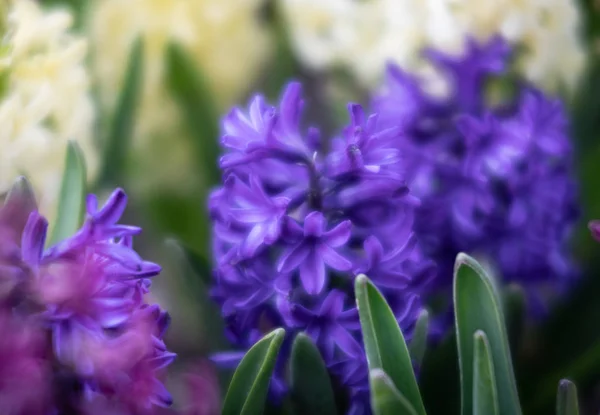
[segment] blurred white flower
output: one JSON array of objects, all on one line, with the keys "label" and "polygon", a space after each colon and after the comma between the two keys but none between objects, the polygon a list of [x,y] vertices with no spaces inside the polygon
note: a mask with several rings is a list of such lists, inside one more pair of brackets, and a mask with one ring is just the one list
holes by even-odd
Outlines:
[{"label": "blurred white flower", "polygon": [[426,47],[432,47],[452,53],[460,53],[466,36],[472,36],[483,41],[498,33],[512,43],[523,48],[518,64],[519,69],[527,78],[551,91],[556,91],[563,86],[570,90],[574,87],[583,68],[585,55],[579,36],[580,17],[574,0],[368,0],[362,1],[340,0],[280,0],[294,46],[302,60],[312,68],[325,69],[338,65],[347,66],[364,85],[373,86],[380,80],[387,60],[391,60],[408,69],[431,73],[431,69],[423,60],[419,52]]},{"label": "blurred white flower", "polygon": [[165,49],[170,40],[181,44],[203,74],[221,111],[249,91],[270,54],[271,40],[268,29],[258,18],[262,0],[98,0],[90,12],[89,28],[92,45],[92,64],[103,108],[112,112],[121,87],[126,65],[132,44],[138,35],[142,37],[145,49],[144,80],[141,103],[138,111],[133,152],[134,174],[141,176],[137,183],[153,190],[155,185],[179,186],[190,179],[189,175],[193,152],[181,137],[183,133],[179,114],[165,82]]},{"label": "blurred white flower", "polygon": [[84,152],[90,178],[95,174],[97,163],[96,154],[93,149],[92,134],[94,112],[89,90],[89,82],[84,63],[87,48],[86,41],[69,33],[73,17],[64,10],[45,11],[33,0],[14,0],[3,3],[6,8],[6,28],[0,52],[0,126],[0,141],[2,156],[0,167],[0,192],[6,192],[18,175],[26,175],[33,185],[41,212],[51,218],[55,215],[68,140],[75,140]]}]

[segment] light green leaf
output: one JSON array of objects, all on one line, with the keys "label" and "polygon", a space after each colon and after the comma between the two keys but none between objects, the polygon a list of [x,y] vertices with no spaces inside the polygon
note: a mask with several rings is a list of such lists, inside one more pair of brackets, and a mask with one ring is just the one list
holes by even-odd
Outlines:
[{"label": "light green leaf", "polygon": [[51,246],[74,234],[82,224],[85,212],[85,200],[87,191],[86,184],[86,170],[85,161],[79,148],[75,142],[69,142],[67,148],[65,165],[60,192],[58,207],[50,238],[47,242]]},{"label": "light green leaf", "polygon": [[504,319],[500,301],[487,274],[477,262],[467,255],[462,253],[457,256],[454,273],[454,296],[456,327],[462,392],[462,415],[472,415],[473,409],[474,371],[473,367],[475,354],[473,337],[478,330],[485,332],[489,342],[495,376],[498,397],[499,413],[504,414],[518,415],[522,413],[519,402],[509,349]]},{"label": "light green leaf", "polygon": [[374,369],[370,371],[371,401],[371,406],[375,415],[417,415],[417,411],[412,406],[408,400],[398,391],[391,380],[382,369]]},{"label": "light green leaf", "polygon": [[134,133],[134,127],[140,99],[144,75],[143,66],[144,54],[144,48],[142,40],[138,37],[132,46],[122,88],[112,118],[107,136],[104,142],[102,165],[99,179],[101,184],[112,185],[121,182],[124,173],[131,140]]},{"label": "light green leaf", "polygon": [[392,311],[381,294],[365,275],[359,275],[355,281],[355,292],[365,347],[370,370],[381,369],[390,377],[396,387],[411,404],[419,415],[425,414],[425,410],[413,370],[411,359],[405,340]]},{"label": "light green leaf", "polygon": [[170,43],[166,51],[167,83],[172,94],[178,103],[193,139],[193,146],[196,156],[196,163],[210,187],[220,182],[220,171],[218,164],[220,154],[219,143],[219,123],[218,112],[212,98],[212,93],[200,70],[195,64],[182,47],[174,43]]},{"label": "light green leaf", "polygon": [[268,334],[255,344],[245,355],[235,372],[226,395],[221,415],[251,415],[263,413],[264,406],[268,391],[271,376],[274,368],[278,353],[285,335],[285,330],[280,328],[275,330]]},{"label": "light green leaf", "polygon": [[566,379],[562,379],[559,384],[557,396],[557,407],[556,411],[557,415],[579,415],[579,408],[577,394],[577,390],[575,384],[570,381]]},{"label": "light green leaf", "polygon": [[410,345],[409,344],[410,353],[414,362],[419,367],[421,364],[426,350],[429,331],[429,312],[424,309],[420,313],[417,319]]},{"label": "light green leaf", "polygon": [[489,343],[484,331],[478,330],[474,336],[474,348],[475,352],[473,366],[473,415],[498,415],[499,411],[494,370]]},{"label": "light green leaf", "polygon": [[329,375],[327,369],[319,351],[308,336],[303,333],[299,333],[296,337],[292,348],[291,363],[291,384],[292,402],[297,414],[321,414],[326,415],[337,414],[334,396]]}]

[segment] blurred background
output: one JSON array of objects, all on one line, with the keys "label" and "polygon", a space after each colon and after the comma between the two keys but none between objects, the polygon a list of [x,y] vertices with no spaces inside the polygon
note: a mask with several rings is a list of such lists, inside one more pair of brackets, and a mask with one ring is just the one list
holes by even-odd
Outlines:
[{"label": "blurred background", "polygon": [[[458,54],[467,35],[483,40],[500,33],[518,49],[512,71],[564,100],[570,112],[572,136],[576,145],[583,215],[573,246],[584,276],[573,292],[558,304],[542,323],[525,322],[514,345],[518,382],[529,399],[523,403],[529,413],[546,413],[554,404],[555,384],[566,375],[578,383],[586,414],[600,411],[600,249],[587,232],[587,221],[600,217],[600,1],[590,0],[37,0],[15,0],[3,2],[2,30],[12,50],[3,52],[0,64],[11,69],[9,76],[0,78],[0,92],[5,95],[0,121],[19,113],[20,121],[0,134],[6,144],[35,129],[38,141],[9,152],[5,168],[0,166],[0,186],[8,186],[16,172],[26,172],[41,195],[42,211],[53,216],[65,153],[40,144],[49,136],[55,142],[75,139],[85,153],[90,187],[101,194],[118,184],[131,196],[125,222],[143,226],[145,232],[137,241],[138,252],[165,267],[162,275],[154,280],[153,296],[173,317],[166,344],[180,356],[170,370],[170,388],[178,405],[187,400],[184,375],[193,372],[202,379],[196,386],[210,396],[219,386],[207,357],[215,351],[228,349],[218,311],[210,301],[210,229],[206,206],[207,194],[220,181],[219,154],[220,118],[234,106],[243,105],[258,91],[275,103],[286,82],[294,78],[304,83],[308,123],[321,125],[325,137],[336,133],[347,121],[346,102],[366,103],[381,81],[388,59],[424,77],[433,91],[445,88],[439,75],[422,58],[421,51],[428,46]],[[431,413],[450,413],[446,408],[458,408],[458,380],[454,345],[449,339],[428,350],[421,376],[425,399],[437,406]],[[197,413],[218,413],[218,402],[207,402]],[[220,371],[221,391],[229,375]],[[10,81],[20,88],[4,89]],[[43,57],[29,58],[44,49]]]}]

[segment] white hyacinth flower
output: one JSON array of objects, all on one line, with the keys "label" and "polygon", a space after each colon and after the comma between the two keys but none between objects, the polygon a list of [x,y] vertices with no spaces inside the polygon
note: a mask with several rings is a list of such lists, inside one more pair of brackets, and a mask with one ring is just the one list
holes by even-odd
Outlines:
[{"label": "white hyacinth flower", "polygon": [[0,138],[2,157],[0,168],[0,192],[6,192],[19,175],[26,175],[34,187],[40,211],[52,219],[56,212],[68,141],[75,140],[85,154],[89,176],[93,176],[96,170],[97,160],[92,138],[94,115],[93,105],[89,91],[89,81],[84,63],[87,46],[85,40],[68,32],[74,18],[65,10],[44,11],[34,0],[14,0],[5,3],[5,31],[2,43],[0,66],[1,91],[0,96]]},{"label": "white hyacinth flower", "polygon": [[460,53],[467,35],[484,42],[497,33],[521,49],[516,66],[526,78],[553,93],[561,89],[573,90],[584,67],[585,53],[579,36],[580,17],[574,0],[370,0],[362,1],[340,0],[279,0],[297,53],[307,66],[320,70],[340,65],[348,68],[363,85],[373,87],[381,80],[387,60],[392,61],[409,70],[431,75],[431,67],[422,59],[421,50],[431,47],[450,53]]}]

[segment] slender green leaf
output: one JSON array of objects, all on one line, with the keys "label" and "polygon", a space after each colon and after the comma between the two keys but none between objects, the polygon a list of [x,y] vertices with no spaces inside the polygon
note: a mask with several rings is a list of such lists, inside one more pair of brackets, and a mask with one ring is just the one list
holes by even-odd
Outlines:
[{"label": "slender green leaf", "polygon": [[566,379],[562,379],[559,384],[557,396],[557,407],[556,411],[557,415],[579,415],[579,407],[577,395],[577,390],[575,384],[570,381]]},{"label": "slender green leaf", "polygon": [[60,196],[58,206],[51,236],[48,242],[51,245],[61,241],[76,232],[81,225],[85,214],[86,182],[86,170],[85,161],[79,148],[75,142],[68,142],[65,165],[60,192]]},{"label": "slender green leaf", "polygon": [[462,390],[462,415],[469,415],[473,414],[473,375],[474,349],[473,336],[479,330],[485,332],[489,341],[495,376],[498,396],[499,413],[504,414],[518,415],[522,412],[520,407],[509,349],[503,314],[500,301],[487,274],[477,262],[467,255],[462,253],[457,256],[454,274],[454,296],[456,327]]},{"label": "slender green leaf", "polygon": [[138,38],[133,44],[131,50],[126,72],[124,78],[123,86],[114,111],[108,133],[104,143],[102,164],[99,179],[101,184],[115,184],[120,182],[123,177],[131,140],[134,133],[134,126],[142,89],[144,73],[143,72],[144,48],[142,40]]},{"label": "slender green leaf", "polygon": [[223,404],[222,415],[251,415],[263,413],[264,406],[268,391],[270,380],[275,364],[278,352],[284,339],[285,333],[284,329],[276,329],[257,342],[245,355],[234,374]]},{"label": "slender green leaf", "polygon": [[397,390],[392,381],[382,369],[374,369],[370,371],[371,399],[371,405],[375,415],[417,415],[417,412],[406,398]]},{"label": "slender green leaf", "polygon": [[411,356],[414,362],[417,366],[421,365],[426,350],[428,334],[429,334],[429,313],[426,309],[422,310],[417,319],[411,342],[409,347]]},{"label": "slender green leaf", "polygon": [[425,414],[425,410],[413,370],[411,359],[405,340],[392,311],[381,294],[365,275],[359,275],[355,282],[355,291],[366,352],[370,370],[380,368],[390,377],[396,387],[408,400],[419,415]]},{"label": "slender green leaf", "polygon": [[202,169],[203,176],[207,181],[208,187],[220,183],[220,171],[217,164],[220,156],[220,150],[218,145],[219,137],[218,112],[213,101],[211,91],[202,75],[200,70],[189,57],[183,48],[172,42],[167,48],[166,54],[167,68],[167,84],[181,109],[193,138],[194,150],[196,154],[197,166]]},{"label": "slender green leaf", "polygon": [[479,330],[474,334],[474,343],[473,382],[473,415],[498,415],[499,411],[494,370],[490,347],[487,337],[483,331]]},{"label": "slender green leaf", "polygon": [[319,351],[308,336],[303,333],[299,333],[295,338],[292,350],[291,363],[291,377],[292,401],[297,414],[321,414],[326,415],[337,414],[334,396],[329,375],[327,369]]}]

